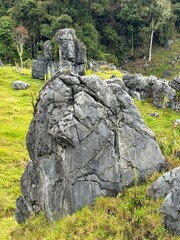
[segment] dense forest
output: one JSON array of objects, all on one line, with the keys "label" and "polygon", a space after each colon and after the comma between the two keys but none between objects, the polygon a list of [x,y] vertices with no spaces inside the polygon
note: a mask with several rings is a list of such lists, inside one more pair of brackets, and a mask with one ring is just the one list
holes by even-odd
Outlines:
[{"label": "dense forest", "polygon": [[16,63],[19,61],[15,37],[15,30],[17,26],[23,26],[27,31],[28,35],[23,56],[24,60],[35,58],[41,53],[44,40],[52,39],[56,31],[60,28],[70,27],[75,29],[77,35],[85,44],[87,48],[87,54],[88,58],[99,59],[115,63],[117,66],[127,59],[147,58],[151,59],[150,53],[152,44],[158,44],[163,46],[167,40],[174,39],[180,30],[180,4],[179,0],[104,0],[52,0],[0,0],[0,57],[3,62],[8,63]]}]

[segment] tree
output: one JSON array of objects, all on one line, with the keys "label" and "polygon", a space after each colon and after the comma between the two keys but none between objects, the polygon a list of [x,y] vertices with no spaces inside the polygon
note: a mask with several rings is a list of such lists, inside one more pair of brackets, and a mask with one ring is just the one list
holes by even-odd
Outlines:
[{"label": "tree", "polygon": [[30,41],[30,48],[32,57],[34,58],[37,56],[38,48],[38,43],[41,39],[41,34],[40,30],[41,24],[46,22],[48,15],[46,11],[46,5],[41,3],[43,3],[44,2],[33,0],[21,0],[23,1],[18,1],[18,3],[13,7],[9,13],[16,21],[17,25],[21,25],[25,26],[28,30]]},{"label": "tree", "polygon": [[0,54],[1,60],[5,61],[6,62],[13,62],[13,59],[16,51],[14,44],[13,36],[12,35],[12,31],[15,26],[15,22],[9,17],[8,16],[4,16],[0,18]]},{"label": "tree", "polygon": [[70,16],[66,14],[63,14],[59,17],[54,17],[52,23],[52,28],[55,33],[58,29],[63,28],[67,28],[72,27],[72,22],[73,22]]},{"label": "tree", "polygon": [[172,16],[171,4],[170,0],[153,0],[152,4],[151,4],[149,9],[150,17],[150,26],[149,24],[150,32],[150,36],[149,53],[149,61],[151,61],[152,55],[152,48],[154,35],[155,31],[156,31],[165,24],[168,19]]},{"label": "tree", "polygon": [[21,68],[23,68],[23,58],[22,58],[24,47],[25,42],[29,39],[28,32],[24,26],[17,26],[14,30],[14,35],[16,46],[20,59]]}]

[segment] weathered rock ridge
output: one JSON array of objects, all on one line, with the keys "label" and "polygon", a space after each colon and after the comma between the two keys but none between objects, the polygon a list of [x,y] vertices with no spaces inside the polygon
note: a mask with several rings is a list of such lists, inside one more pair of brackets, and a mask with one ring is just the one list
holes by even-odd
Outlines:
[{"label": "weathered rock ridge", "polygon": [[22,177],[21,184],[22,196],[18,198],[16,208],[16,219],[18,223],[22,222],[34,212],[44,211],[48,219],[52,220],[60,217],[66,214],[74,212],[85,204],[91,204],[97,196],[115,196],[122,191],[122,187],[131,186],[138,180],[140,182],[144,180],[155,171],[158,171],[167,167],[164,157],[162,155],[153,133],[145,124],[141,117],[130,96],[123,90],[124,86],[116,84],[116,79],[107,82],[94,75],[81,77],[67,71],[57,73],[46,84],[41,91],[39,97],[36,108],[34,117],[31,123],[27,137],[27,145],[31,161],[30,160]]},{"label": "weathered rock ridge", "polygon": [[135,74],[133,75],[127,74],[123,76],[123,81],[126,87],[127,91],[133,98],[137,98],[140,100],[151,98],[152,98],[153,103],[156,107],[160,108],[162,107],[166,107],[170,108],[174,110],[180,111],[180,102],[178,98],[177,92],[179,92],[180,86],[180,77],[178,76],[168,83],[165,79],[158,79],[154,76],[145,77],[140,74]]},{"label": "weathered rock ridge", "polygon": [[[59,70],[62,70],[67,68],[81,75],[84,75],[86,60],[86,48],[84,44],[85,43],[80,42],[77,37],[74,29],[70,29],[66,28],[64,29],[60,29],[56,32],[55,37],[55,41],[58,47],[59,48],[55,50],[59,52],[58,53],[53,51],[53,46],[50,40],[44,41],[43,55],[36,60],[32,60],[32,77],[37,78],[43,81],[46,75],[46,80],[48,77],[48,72],[51,76]],[[56,60],[57,56],[56,57],[54,56],[58,55],[58,60],[57,58]]]},{"label": "weathered rock ridge", "polygon": [[165,199],[161,207],[160,211],[164,216],[164,222],[166,227],[178,235],[180,235],[180,167],[178,167],[171,171],[158,178],[154,184],[153,184],[149,190],[149,195],[156,198],[161,197],[165,197]]}]

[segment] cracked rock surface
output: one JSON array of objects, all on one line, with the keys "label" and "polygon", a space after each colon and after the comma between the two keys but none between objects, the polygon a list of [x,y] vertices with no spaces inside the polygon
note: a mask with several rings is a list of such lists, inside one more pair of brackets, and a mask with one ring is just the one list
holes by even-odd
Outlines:
[{"label": "cracked rock surface", "polygon": [[34,212],[44,211],[48,219],[52,220],[57,219],[64,215],[73,213],[85,205],[93,202],[96,197],[101,196],[115,196],[122,191],[122,187],[132,186],[138,178],[139,182],[144,180],[155,171],[165,169],[167,165],[151,130],[146,126],[132,100],[128,93],[123,90],[124,86],[118,84],[114,81],[105,82],[95,75],[81,77],[67,70],[65,71],[56,73],[46,84],[41,91],[39,97],[33,118],[27,136],[27,145],[31,161],[30,159],[21,180],[21,185],[22,195],[17,201],[16,213],[15,214],[17,222],[22,222]]},{"label": "cracked rock surface", "polygon": [[[54,48],[50,40],[45,41],[43,47],[43,56],[39,57],[37,60],[33,60],[32,63],[32,76],[33,78],[37,78],[41,80],[44,80],[46,75],[46,79],[48,79],[48,72],[49,72],[51,76],[57,72],[59,70],[61,71],[65,69],[68,69],[81,75],[85,74],[85,66],[87,61],[86,56],[86,48],[84,44],[85,43],[80,42],[75,33],[75,30],[70,28],[66,28],[62,29],[59,29],[56,33],[54,38],[56,43],[56,50],[57,51],[53,50],[53,47]],[[57,52],[55,52],[58,51],[58,58],[57,56]]]},{"label": "cracked rock surface", "polygon": [[154,184],[153,184],[149,190],[149,195],[156,198],[161,197],[165,197],[165,199],[161,207],[160,211],[164,216],[164,223],[167,228],[178,235],[180,235],[180,167],[178,167],[171,171],[158,178]]}]

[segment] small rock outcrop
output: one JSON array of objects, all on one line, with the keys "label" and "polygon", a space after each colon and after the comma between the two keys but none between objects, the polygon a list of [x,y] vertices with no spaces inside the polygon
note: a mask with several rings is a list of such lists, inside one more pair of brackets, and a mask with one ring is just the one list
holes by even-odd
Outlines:
[{"label": "small rock outcrop", "polygon": [[104,67],[109,70],[116,70],[117,68],[114,64],[106,62],[107,61],[96,61],[92,59],[91,58],[88,62],[88,69],[89,69],[96,72],[97,71],[103,70],[101,69]]},{"label": "small rock outcrop", "polygon": [[29,84],[21,81],[22,80],[18,80],[14,82],[13,83],[12,85],[13,89],[17,90],[21,90],[29,88],[31,86]]},{"label": "small rock outcrop", "polygon": [[44,80],[46,72],[46,62],[44,57],[39,57],[37,60],[33,59],[32,62],[32,78],[36,78],[40,80]]},{"label": "small rock outcrop", "polygon": [[167,228],[178,235],[180,235],[180,167],[177,168],[165,174],[157,179],[156,181],[149,190],[149,196],[157,198],[161,197],[165,197],[165,199],[161,207],[160,211],[164,216],[164,223]]},{"label": "small rock outcrop", "polygon": [[166,197],[164,201],[160,210],[160,211],[164,216],[164,221],[166,228],[167,228],[176,234],[180,236],[180,187],[178,188],[174,188]]},{"label": "small rock outcrop", "polygon": [[156,198],[168,196],[166,195],[174,188],[176,188],[180,186],[180,167],[178,167],[171,171],[158,178],[154,184],[153,184],[149,190],[149,195]]},{"label": "small rock outcrop", "polygon": [[[168,84],[168,82],[164,79],[158,79],[154,76],[144,77],[140,74],[135,74],[133,75],[127,74],[123,76],[123,80],[128,92],[133,98],[137,98],[139,100],[145,100],[149,98],[152,98],[153,103],[157,108],[168,107],[174,110],[180,111],[180,102],[177,96],[177,94],[175,88],[177,89],[179,79],[178,77],[173,80],[173,83]],[[175,86],[177,86],[172,88],[171,85]]]},{"label": "small rock outcrop", "polygon": [[56,73],[46,84],[41,91],[39,97],[33,118],[27,136],[27,145],[29,153],[31,159],[28,164],[21,180],[21,185],[22,195],[17,201],[16,214],[15,214],[17,222],[22,222],[34,212],[44,211],[48,219],[53,220],[67,214],[71,214],[85,205],[93,202],[96,197],[101,196],[115,196],[122,191],[123,187],[131,186],[138,180],[140,182],[146,180],[148,176],[154,172],[167,168],[166,162],[151,130],[146,126],[133,102],[132,98],[124,91],[122,86],[113,82],[107,82],[94,75],[81,77],[67,70],[65,71]]},{"label": "small rock outcrop", "polygon": [[[53,50],[53,46],[50,40],[48,40],[44,43],[43,52],[43,56],[39,57],[37,60],[33,60],[32,63],[32,77],[37,78],[41,80],[48,79],[48,74],[49,72],[52,77],[53,74],[59,70],[68,69],[81,75],[84,75],[85,71],[86,57],[86,48],[84,44],[78,40],[74,29],[70,29],[66,28],[65,29],[61,29],[57,31],[55,35],[55,39],[58,49],[56,49],[56,54]],[[57,53],[58,50],[58,55]]]},{"label": "small rock outcrop", "polygon": [[171,82],[170,80],[169,84],[170,86],[178,92],[180,92],[180,76],[175,77]]}]

